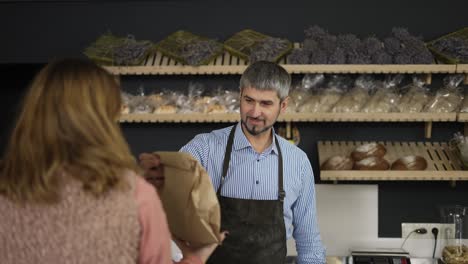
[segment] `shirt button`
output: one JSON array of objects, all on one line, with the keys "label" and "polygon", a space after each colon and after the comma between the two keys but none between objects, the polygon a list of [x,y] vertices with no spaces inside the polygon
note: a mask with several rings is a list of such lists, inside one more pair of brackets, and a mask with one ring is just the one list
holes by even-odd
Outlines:
[{"label": "shirt button", "polygon": [[259,181],[257,179],[256,184],[259,184]]},{"label": "shirt button", "polygon": [[257,159],[257,163],[258,162],[261,160]]}]

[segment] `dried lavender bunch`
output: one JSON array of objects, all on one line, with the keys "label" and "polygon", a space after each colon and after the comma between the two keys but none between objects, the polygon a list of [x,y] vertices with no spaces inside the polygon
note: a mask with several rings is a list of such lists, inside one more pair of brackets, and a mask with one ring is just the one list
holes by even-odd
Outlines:
[{"label": "dried lavender bunch", "polygon": [[288,64],[308,64],[309,62],[310,52],[304,49],[300,48],[295,48],[287,58]]},{"label": "dried lavender bunch", "polygon": [[389,54],[383,49],[375,53],[371,56],[371,60],[373,64],[392,64],[393,60],[392,56]]},{"label": "dried lavender bunch", "polygon": [[371,59],[370,55],[362,53],[356,50],[357,51],[348,51],[347,56],[347,62],[350,64],[369,64],[371,63]]},{"label": "dried lavender bunch", "polygon": [[412,63],[412,59],[411,55],[410,55],[406,53],[402,52],[403,53],[397,54],[394,58],[394,63],[399,64],[410,64]]},{"label": "dried lavender bunch", "polygon": [[383,49],[383,44],[378,38],[374,37],[368,37],[363,40],[362,39],[361,46],[362,52],[367,54],[371,56],[376,53]]},{"label": "dried lavender bunch", "polygon": [[270,61],[275,62],[279,55],[280,55],[288,48],[289,42],[288,40],[279,38],[268,37],[253,47],[250,54],[249,61],[251,63],[262,60]]},{"label": "dried lavender bunch", "polygon": [[303,42],[303,49],[311,52],[312,51],[319,49],[319,43],[315,40],[311,38],[305,38]]},{"label": "dried lavender bunch", "polygon": [[309,62],[312,64],[327,64],[328,60],[326,52],[320,49],[318,49],[314,51],[313,50],[310,56]]},{"label": "dried lavender bunch", "polygon": [[408,30],[406,28],[398,27],[393,27],[392,30],[392,35],[399,40],[403,42],[404,40],[405,42],[408,38],[412,37]]},{"label": "dried lavender bunch", "polygon": [[305,30],[304,29],[305,36],[306,38],[310,38],[317,41],[321,41],[322,39],[328,35],[327,31],[319,26],[318,25],[314,25]]},{"label": "dried lavender bunch", "polygon": [[143,41],[139,42],[135,40],[134,36],[130,35],[123,41],[121,45],[118,45],[113,48],[113,60],[116,65],[131,65],[136,64],[141,57],[145,55],[145,54],[151,46],[151,42]]},{"label": "dried lavender bunch", "polygon": [[222,51],[222,46],[218,44],[215,40],[206,40],[200,41],[196,40],[198,41],[193,41],[184,46],[182,50],[182,56],[189,65],[194,65],[194,66],[202,64],[212,56]]},{"label": "dried lavender bunch", "polygon": [[329,34],[325,36],[319,44],[320,44],[321,48],[327,52],[329,54],[335,50],[338,47],[337,42],[337,37],[333,35]]},{"label": "dried lavender bunch", "polygon": [[328,60],[328,64],[346,64],[346,55],[345,50],[339,47],[338,47],[329,55]]},{"label": "dried lavender bunch", "polygon": [[401,49],[401,41],[398,39],[394,37],[388,37],[384,39],[384,47],[387,53],[393,56],[399,53]]},{"label": "dried lavender bunch", "polygon": [[428,49],[422,51],[418,54],[417,54],[412,57],[412,62],[415,64],[431,64],[434,62],[434,58],[432,54]]},{"label": "dried lavender bunch", "polygon": [[405,61],[407,61],[407,57],[410,57],[408,64],[429,64],[433,62],[433,58],[431,54],[427,48],[421,37],[417,37],[410,34],[407,29],[395,27],[392,31],[393,36],[400,41],[401,47],[398,58],[395,55],[395,62],[399,64]]},{"label": "dried lavender bunch", "polygon": [[358,48],[360,45],[361,41],[356,35],[352,34],[341,34],[337,36],[337,46],[345,50],[349,49],[354,50],[358,49]]}]

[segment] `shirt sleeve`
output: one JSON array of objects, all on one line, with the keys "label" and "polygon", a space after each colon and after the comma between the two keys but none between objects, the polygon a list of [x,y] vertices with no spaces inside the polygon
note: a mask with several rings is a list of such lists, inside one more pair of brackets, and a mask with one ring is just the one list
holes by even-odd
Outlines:
[{"label": "shirt sleeve", "polygon": [[[170,234],[165,214],[160,199],[153,186],[146,182],[143,178],[138,176],[136,182],[136,200],[138,208],[138,213],[142,231],[140,245],[139,259],[138,264],[167,264],[172,263],[170,245]],[[181,260],[180,264],[202,264],[202,260],[197,257],[191,256]]]},{"label": "shirt sleeve", "polygon": [[181,152],[185,152],[191,154],[194,158],[198,160],[203,167],[206,168],[207,166],[207,162],[209,154],[209,134],[204,133],[206,134],[200,134],[196,136],[189,142],[180,149]]},{"label": "shirt sleeve", "polygon": [[314,176],[310,162],[306,159],[302,159],[302,169],[301,167],[303,183],[301,192],[293,207],[293,223],[294,229],[293,236],[296,242],[296,248],[298,253],[298,257],[297,259],[299,264],[319,264],[326,263],[326,258],[325,249],[322,243],[316,217],[316,206],[315,193]]}]

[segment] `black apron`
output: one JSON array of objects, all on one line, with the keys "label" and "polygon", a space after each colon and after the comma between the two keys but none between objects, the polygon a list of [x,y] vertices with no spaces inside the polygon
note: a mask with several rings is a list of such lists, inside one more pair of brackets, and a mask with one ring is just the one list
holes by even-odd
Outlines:
[{"label": "black apron", "polygon": [[221,246],[218,246],[206,263],[211,264],[284,264],[287,252],[286,241],[286,233],[283,212],[283,204],[285,193],[283,186],[283,159],[278,141],[275,135],[275,140],[278,151],[279,160],[278,164],[278,185],[279,195],[278,200],[253,200],[232,198],[224,197],[220,195],[223,184],[228,170],[236,126],[234,126],[229,136],[224,159],[222,179],[219,187],[217,193],[221,209],[221,230],[226,230],[230,233],[226,237]]}]

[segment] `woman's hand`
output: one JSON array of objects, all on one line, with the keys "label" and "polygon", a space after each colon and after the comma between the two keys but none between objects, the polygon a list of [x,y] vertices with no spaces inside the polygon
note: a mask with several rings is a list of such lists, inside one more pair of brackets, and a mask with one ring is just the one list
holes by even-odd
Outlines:
[{"label": "woman's hand", "polygon": [[227,231],[222,231],[220,235],[219,243],[215,243],[206,245],[199,247],[194,247],[189,244],[185,241],[174,238],[173,239],[173,240],[177,245],[181,251],[184,257],[192,256],[196,256],[200,258],[202,261],[202,263],[205,263],[214,251],[218,245],[221,245],[225,238],[228,233]]},{"label": "woman's hand", "polygon": [[163,166],[158,155],[150,153],[141,153],[139,156],[139,163],[140,167],[144,170],[144,176],[146,180],[158,189],[162,187],[164,183],[164,178],[165,180]]}]

